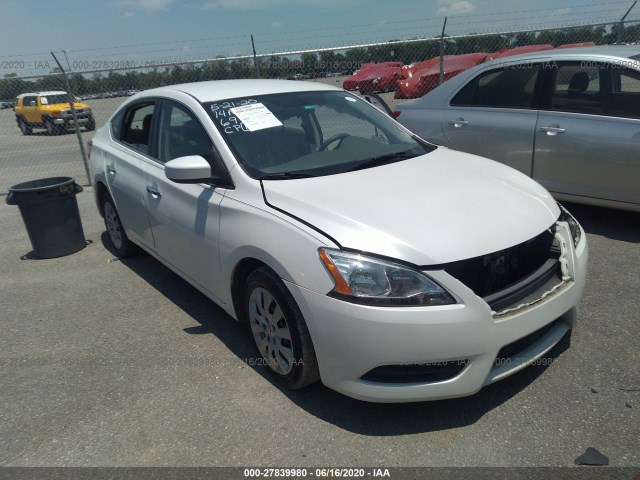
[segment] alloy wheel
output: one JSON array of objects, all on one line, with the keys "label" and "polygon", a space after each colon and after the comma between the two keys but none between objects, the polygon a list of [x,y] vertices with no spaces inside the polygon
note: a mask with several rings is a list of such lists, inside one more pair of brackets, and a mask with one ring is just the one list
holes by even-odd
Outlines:
[{"label": "alloy wheel", "polygon": [[109,202],[105,202],[104,207],[104,216],[107,229],[110,238],[116,249],[122,248],[123,241],[122,238],[122,228],[116,211],[113,205]]},{"label": "alloy wheel", "polygon": [[294,351],[289,326],[281,308],[271,293],[264,288],[258,287],[252,291],[249,300],[249,320],[253,336],[259,351],[270,368],[279,375],[286,375],[291,372],[294,362]]}]

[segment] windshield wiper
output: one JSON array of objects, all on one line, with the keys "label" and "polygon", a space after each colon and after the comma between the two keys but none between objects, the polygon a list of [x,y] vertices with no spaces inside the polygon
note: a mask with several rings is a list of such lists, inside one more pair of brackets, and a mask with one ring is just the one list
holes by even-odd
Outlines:
[{"label": "windshield wiper", "polygon": [[261,177],[260,176],[260,180],[284,180],[293,179],[308,178],[312,178],[316,176],[307,173],[295,172],[280,172],[278,173],[268,174]]},{"label": "windshield wiper", "polygon": [[347,172],[355,171],[398,161],[415,157],[419,156],[409,150],[400,152],[387,154],[373,157],[361,162],[350,168],[344,171]]}]

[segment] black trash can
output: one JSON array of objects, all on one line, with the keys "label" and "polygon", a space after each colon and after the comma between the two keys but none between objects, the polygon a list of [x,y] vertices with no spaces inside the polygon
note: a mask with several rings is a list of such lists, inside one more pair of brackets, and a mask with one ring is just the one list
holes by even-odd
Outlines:
[{"label": "black trash can", "polygon": [[53,177],[18,184],[11,187],[5,202],[10,205],[18,205],[34,251],[35,255],[41,258],[55,258],[75,253],[86,246],[82,225],[77,202],[76,194],[82,192],[82,187],[76,184],[74,179],[70,177]]}]

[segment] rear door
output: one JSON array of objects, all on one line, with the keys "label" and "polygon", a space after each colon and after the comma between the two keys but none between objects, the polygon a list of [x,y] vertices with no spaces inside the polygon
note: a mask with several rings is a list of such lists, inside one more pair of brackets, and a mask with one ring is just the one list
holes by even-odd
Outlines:
[{"label": "rear door", "polygon": [[147,100],[133,104],[123,111],[112,120],[111,128],[112,134],[116,141],[105,146],[103,154],[105,172],[109,189],[114,200],[122,223],[129,237],[146,246],[152,248],[154,243],[145,205],[145,196],[146,162],[150,157],[150,141],[153,121],[157,106],[155,101]]},{"label": "rear door", "polygon": [[576,196],[639,204],[640,200],[640,72],[616,64],[599,61],[559,62],[548,74],[549,87],[538,118],[533,177],[553,193],[564,194],[567,199]]},{"label": "rear door", "polygon": [[527,62],[483,70],[460,89],[453,93],[444,106],[442,117],[442,128],[449,146],[454,149],[479,155],[504,163],[526,174],[531,175],[535,128],[537,120],[539,97],[539,82],[542,64]]}]

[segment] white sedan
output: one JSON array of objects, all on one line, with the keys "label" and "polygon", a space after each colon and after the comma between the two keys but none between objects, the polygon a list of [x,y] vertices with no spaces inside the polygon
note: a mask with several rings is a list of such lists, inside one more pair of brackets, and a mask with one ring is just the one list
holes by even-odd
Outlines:
[{"label": "white sedan", "polygon": [[140,246],[196,287],[236,319],[248,324],[262,362],[280,384],[296,389],[320,380],[327,386],[352,397],[374,402],[402,402],[466,396],[531,364],[553,347],[573,326],[585,282],[588,252],[585,235],[578,223],[539,184],[514,169],[483,158],[437,147],[420,139],[368,103],[343,90],[316,83],[262,80],[236,80],[175,85],[142,92],[127,100],[93,138],[89,157],[97,203],[117,255],[125,256]]}]

